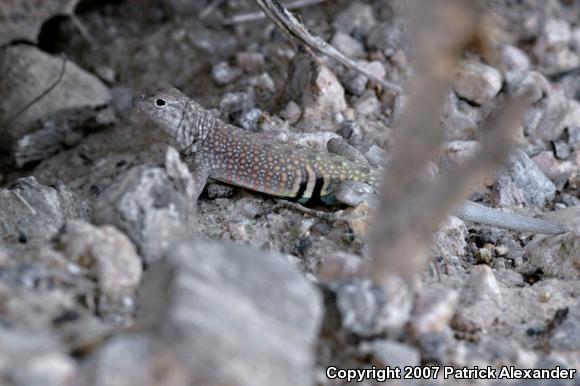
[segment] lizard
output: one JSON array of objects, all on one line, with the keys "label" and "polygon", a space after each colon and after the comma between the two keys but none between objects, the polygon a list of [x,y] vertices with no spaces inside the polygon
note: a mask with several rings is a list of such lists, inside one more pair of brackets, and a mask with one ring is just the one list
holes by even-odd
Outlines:
[{"label": "lizard", "polygon": [[[367,184],[376,189],[381,182],[382,171],[366,163],[300,146],[273,140],[226,123],[177,89],[167,88],[141,94],[133,100],[134,106],[143,113],[173,139],[185,157],[193,175],[195,186],[194,199],[198,198],[209,178],[225,183],[303,204],[319,201],[325,204],[337,203],[336,193],[342,184],[353,183]],[[520,231],[549,234],[560,234],[568,230],[565,225],[552,221],[508,213],[466,200],[453,214],[464,220],[490,226]]]}]

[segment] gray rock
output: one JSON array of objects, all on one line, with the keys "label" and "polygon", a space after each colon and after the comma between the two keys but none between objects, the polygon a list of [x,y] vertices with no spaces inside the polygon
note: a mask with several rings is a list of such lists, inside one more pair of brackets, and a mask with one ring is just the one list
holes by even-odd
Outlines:
[{"label": "gray rock", "polygon": [[402,47],[404,32],[404,25],[400,18],[379,23],[374,27],[372,29],[369,33],[366,40],[366,44],[369,49],[383,52],[387,56],[391,56]]},{"label": "gray rock", "polygon": [[298,54],[291,60],[289,68],[287,81],[284,87],[284,97],[286,101],[294,101],[303,108],[303,120],[305,116],[310,119],[314,117],[331,116],[336,113],[344,111],[347,107],[344,89],[333,72],[327,67],[314,60],[312,56],[308,54]]},{"label": "gray rock", "polygon": [[248,94],[244,92],[233,92],[231,93],[226,93],[222,98],[220,105],[220,111],[222,116],[226,117],[233,113],[240,113],[249,110],[254,107],[254,101],[252,97]]},{"label": "gray rock", "polygon": [[356,2],[352,2],[350,6],[342,11],[334,18],[333,25],[336,30],[349,34],[357,36],[358,35],[366,35],[370,30],[376,24],[375,13],[371,6],[357,1]]},{"label": "gray rock", "polygon": [[517,47],[512,45],[505,45],[501,50],[501,59],[507,71],[523,72],[527,72],[530,68],[531,63],[529,58],[526,53]]},{"label": "gray rock", "polygon": [[411,319],[410,324],[410,330],[415,337],[428,336],[435,334],[439,334],[446,330],[453,315],[459,298],[458,292],[443,288],[436,287],[427,289],[418,294]]},{"label": "gray rock", "polygon": [[473,333],[486,330],[487,329],[497,322],[501,314],[500,310],[497,304],[490,300],[481,300],[474,303],[459,307],[458,308],[452,323],[453,328],[462,332]]},{"label": "gray rock", "polygon": [[577,54],[580,54],[580,27],[576,27],[572,32],[571,41],[571,46]]},{"label": "gray rock", "polygon": [[472,274],[464,290],[461,295],[461,300],[464,304],[473,303],[483,300],[490,300],[498,305],[502,305],[501,291],[492,269],[486,265],[477,265],[472,270]]},{"label": "gray rock", "polygon": [[378,99],[373,91],[369,90],[358,99],[353,106],[356,111],[358,115],[362,116],[371,117],[377,118],[381,116],[381,112],[382,104]]},{"label": "gray rock", "polygon": [[554,50],[567,47],[572,37],[570,25],[566,20],[549,19],[543,26],[540,37],[537,44],[543,51],[549,49]]},{"label": "gray rock", "polygon": [[298,104],[292,101],[289,101],[284,108],[285,109],[280,112],[280,117],[286,120],[289,124],[293,124],[297,122],[300,118],[302,114],[302,111],[298,105]]},{"label": "gray rock", "polygon": [[104,192],[95,205],[95,223],[100,224],[112,224],[127,234],[132,241],[136,244],[139,252],[146,262],[151,262],[160,258],[176,241],[188,238],[194,230],[194,208],[195,198],[192,197],[193,183],[185,165],[180,168],[184,171],[179,178],[173,177],[170,168],[165,169],[142,166],[134,167],[119,177],[118,181],[112,185]]},{"label": "gray rock", "polygon": [[166,3],[170,10],[176,15],[182,16],[187,15],[196,15],[204,9],[207,5],[208,1],[204,0],[192,2],[187,0],[168,0],[164,3]]},{"label": "gray rock", "polygon": [[560,161],[555,157],[553,152],[549,151],[543,151],[533,157],[533,161],[537,164],[539,168],[556,186],[559,191],[563,190],[565,185],[573,174],[573,173],[578,170],[571,161]]},{"label": "gray rock", "polygon": [[370,345],[370,353],[375,364],[382,367],[386,366],[402,368],[406,366],[418,366],[420,363],[420,354],[417,349],[406,344],[393,341],[381,340],[374,340]]},{"label": "gray rock", "polygon": [[252,108],[248,111],[247,111],[240,115],[236,122],[237,125],[245,130],[256,131],[258,130],[257,125],[258,120],[262,115],[262,111],[258,108]]},{"label": "gray rock", "polygon": [[113,300],[119,301],[125,296],[131,296],[140,282],[142,274],[142,263],[132,242],[122,233],[112,226],[97,227],[81,221],[68,221],[58,239],[67,258],[81,266],[85,266],[96,276],[101,293]]},{"label": "gray rock", "polygon": [[57,233],[67,219],[86,219],[90,216],[88,206],[63,184],[55,187],[50,187],[39,184],[33,176],[17,180],[14,185],[7,189],[0,189],[0,233],[0,240],[7,243],[16,242],[24,243],[31,242],[35,243],[49,240]]},{"label": "gray rock", "polygon": [[458,258],[465,255],[467,246],[466,238],[468,233],[467,227],[463,221],[456,217],[450,216],[435,234],[433,237],[434,241],[434,245],[433,247],[435,256],[442,256],[446,258]]},{"label": "gray rock", "polygon": [[529,262],[543,271],[546,276],[568,279],[573,279],[577,278],[580,272],[580,230],[575,230],[564,234],[551,237],[544,236],[535,239],[530,243],[526,245],[525,249]]},{"label": "gray rock", "polygon": [[204,241],[192,241],[179,244],[170,251],[166,259],[152,266],[144,280],[141,323],[151,328],[160,339],[175,349],[176,355],[188,370],[190,384],[203,385],[312,385],[314,365],[314,347],[318,334],[322,310],[320,294],[285,257],[238,245]]},{"label": "gray rock", "polygon": [[544,75],[536,71],[529,71],[524,73],[509,73],[506,75],[506,79],[510,93],[520,95],[525,93],[529,93],[529,98],[530,102],[535,103],[539,101],[552,93],[552,90],[549,82]]},{"label": "gray rock", "polygon": [[386,332],[397,332],[408,320],[412,305],[412,300],[409,292],[403,284],[394,279],[386,290],[382,287],[374,284],[370,281],[365,279],[355,279],[333,284],[337,307],[340,317],[340,323],[343,329],[350,333],[365,337],[372,336]]},{"label": "gray rock", "polygon": [[37,124],[33,125],[31,133],[24,136],[17,141],[13,148],[13,158],[17,167],[22,167],[29,163],[43,160],[57,153],[65,148],[75,147],[87,134],[110,125],[115,122],[115,117],[113,109],[109,107],[103,108],[82,107],[78,108],[70,109],[60,111],[48,117],[39,120]]},{"label": "gray rock", "polygon": [[26,40],[35,43],[44,22],[56,15],[64,15],[72,13],[79,0],[58,0],[47,2],[38,2],[35,0],[5,0],[0,3],[0,46],[3,46],[13,41],[19,41]]},{"label": "gray rock", "polygon": [[206,188],[209,199],[226,198],[233,196],[235,191],[233,187],[229,185],[219,184],[221,183],[210,182],[212,183],[208,183]]},{"label": "gray rock", "polygon": [[464,107],[455,93],[451,92],[441,111],[441,120],[448,140],[464,140],[473,139],[476,135],[478,124],[478,114],[476,109]]},{"label": "gray rock", "polygon": [[562,351],[580,350],[580,303],[576,303],[568,308],[568,312],[565,318],[554,330],[550,339],[550,345],[553,350],[564,350]]},{"label": "gray rock", "polygon": [[506,206],[522,204],[543,207],[546,202],[550,201],[554,198],[556,191],[556,187],[527,155],[522,150],[517,150],[510,159],[507,168],[500,175],[495,186],[495,192],[499,206]]},{"label": "gray rock", "polygon": [[481,105],[488,103],[498,94],[502,86],[502,77],[499,71],[492,67],[475,61],[467,61],[462,63],[458,71],[455,75],[453,81],[453,87],[459,96],[471,102]]},{"label": "gray rock", "polygon": [[64,353],[64,349],[52,336],[42,333],[27,331],[12,331],[1,326],[0,331],[0,380],[11,382],[7,385],[22,386],[55,386],[72,385],[71,381],[77,372],[77,365],[69,356]]},{"label": "gray rock", "polygon": [[211,75],[214,82],[218,85],[223,86],[232,83],[238,79],[239,79],[243,72],[238,68],[230,66],[227,62],[222,61],[216,64],[212,68]]},{"label": "gray rock", "polygon": [[552,94],[542,100],[531,109],[527,111],[524,120],[524,128],[527,134],[533,137],[548,141],[556,140],[561,136],[566,127],[574,126],[575,121],[580,123],[580,109],[575,102],[568,99],[564,96],[560,94]]},{"label": "gray rock", "polygon": [[373,166],[378,168],[380,167],[384,167],[388,162],[389,155],[387,151],[378,146],[373,144],[365,151],[364,155],[367,161]]},{"label": "gray rock", "polygon": [[362,44],[357,40],[350,35],[343,32],[339,31],[336,32],[331,41],[330,44],[340,51],[348,57],[353,58],[358,58],[364,56],[364,48]]},{"label": "gray rock", "polygon": [[265,63],[265,59],[263,54],[259,52],[238,52],[236,55],[236,63],[237,67],[247,71],[255,71],[264,67]]},{"label": "gray rock", "polygon": [[74,384],[90,386],[154,386],[158,385],[169,386],[187,386],[187,380],[185,371],[175,359],[170,350],[161,350],[157,348],[155,343],[150,336],[135,334],[131,335],[118,335],[109,340],[88,358]]},{"label": "gray rock", "polygon": [[16,118],[14,114],[43,93],[59,76],[62,66],[62,59],[47,54],[32,46],[24,45],[5,46],[0,52],[0,95],[10,95],[10,98],[0,99],[0,136],[4,137],[0,148],[9,149],[17,140],[30,133],[36,121],[63,110],[84,107],[95,107],[107,104],[110,99],[110,94],[107,88],[99,79],[83,70],[71,61],[67,61],[64,75],[58,85],[51,90],[47,97],[41,99]]}]

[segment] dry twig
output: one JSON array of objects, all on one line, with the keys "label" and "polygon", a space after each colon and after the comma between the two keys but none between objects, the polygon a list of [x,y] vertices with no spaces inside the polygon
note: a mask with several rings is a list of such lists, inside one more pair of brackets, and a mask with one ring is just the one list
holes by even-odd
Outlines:
[{"label": "dry twig", "polygon": [[347,57],[320,37],[312,35],[299,20],[276,0],[255,0],[264,12],[287,37],[291,40],[295,39],[308,48],[321,53],[337,61],[345,66],[358,72],[364,75],[368,78],[397,93],[402,93],[401,87],[395,84],[376,77],[376,76],[360,66],[353,60]]}]

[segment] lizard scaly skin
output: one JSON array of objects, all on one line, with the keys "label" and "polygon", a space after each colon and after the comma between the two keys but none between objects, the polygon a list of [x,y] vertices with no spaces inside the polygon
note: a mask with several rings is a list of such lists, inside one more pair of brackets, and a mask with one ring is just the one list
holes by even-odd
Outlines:
[{"label": "lizard scaly skin", "polygon": [[140,96],[135,102],[136,106],[172,136],[185,154],[192,162],[197,180],[197,185],[203,188],[208,177],[230,184],[303,203],[318,200],[328,203],[334,202],[334,189],[343,181],[360,181],[376,187],[379,182],[379,171],[362,162],[352,162],[334,154],[318,152],[304,147],[281,143],[227,124],[215,117],[211,113],[176,89],[168,89]]},{"label": "lizard scaly skin", "polygon": [[[335,189],[342,183],[349,181],[366,183],[376,188],[380,181],[381,172],[362,162],[349,161],[335,154],[325,153],[299,146],[274,141],[225,123],[178,90],[171,88],[144,94],[134,99],[134,105],[172,137],[185,155],[192,170],[196,185],[195,198],[199,196],[209,178],[263,193],[304,203],[319,199],[324,203],[335,203]],[[455,215],[465,220],[497,227],[538,233],[559,234],[569,230],[564,224],[507,213],[468,201],[455,211]]]}]

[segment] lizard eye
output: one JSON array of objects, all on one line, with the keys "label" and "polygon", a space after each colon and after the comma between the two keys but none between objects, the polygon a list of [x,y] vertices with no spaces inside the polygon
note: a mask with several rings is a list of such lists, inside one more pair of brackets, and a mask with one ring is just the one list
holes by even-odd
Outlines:
[{"label": "lizard eye", "polygon": [[162,108],[166,106],[167,104],[166,100],[159,98],[158,97],[155,101],[155,106]]}]

